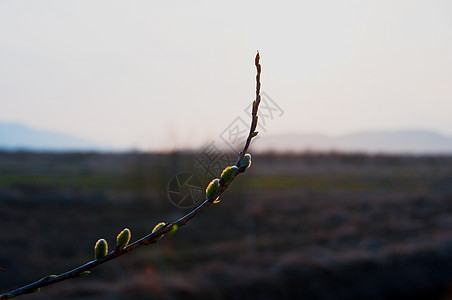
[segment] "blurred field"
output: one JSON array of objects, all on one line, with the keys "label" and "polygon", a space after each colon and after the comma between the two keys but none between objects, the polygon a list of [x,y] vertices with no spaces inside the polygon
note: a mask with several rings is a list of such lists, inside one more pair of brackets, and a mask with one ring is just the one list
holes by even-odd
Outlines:
[{"label": "blurred field", "polygon": [[[358,154],[311,154],[298,155],[253,155],[253,166],[243,175],[239,176],[223,197],[220,204],[213,206],[176,232],[174,236],[166,236],[157,244],[138,250],[95,269],[89,277],[72,280],[44,288],[38,293],[22,297],[26,299],[179,299],[196,298],[233,299],[254,298],[263,299],[286,298],[323,299],[452,299],[452,156],[370,156]],[[175,174],[196,169],[193,155],[180,153],[166,154],[75,154],[15,153],[1,152],[0,158],[0,266],[8,270],[0,273],[0,291],[4,292],[47,275],[61,273],[92,259],[94,243],[103,236],[113,248],[117,233],[126,227],[131,228],[133,241],[150,232],[157,222],[175,220],[190,211],[173,206],[167,196],[167,184]],[[205,187],[210,179],[199,173],[200,179]]]}]

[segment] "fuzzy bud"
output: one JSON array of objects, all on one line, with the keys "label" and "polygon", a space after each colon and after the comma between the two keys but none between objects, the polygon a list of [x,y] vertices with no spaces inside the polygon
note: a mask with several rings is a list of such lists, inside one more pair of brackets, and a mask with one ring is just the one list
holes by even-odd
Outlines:
[{"label": "fuzzy bud", "polygon": [[122,250],[127,246],[129,242],[131,237],[131,233],[129,229],[127,228],[126,228],[118,234],[117,239],[116,247],[121,251]]},{"label": "fuzzy bud", "polygon": [[246,154],[240,161],[239,167],[240,171],[244,171],[251,166],[251,156],[250,154]]},{"label": "fuzzy bud", "polygon": [[156,232],[157,231],[161,228],[167,224],[165,222],[161,222],[157,224],[152,231],[152,233]]},{"label": "fuzzy bud", "polygon": [[94,250],[95,252],[95,258],[96,260],[104,257],[108,254],[108,245],[105,239],[100,239],[96,242]]},{"label": "fuzzy bud", "polygon": [[83,271],[77,274],[79,275],[77,276],[81,277],[85,277],[89,275],[90,275],[91,271]]},{"label": "fuzzy bud", "polygon": [[[210,198],[218,191],[219,187],[219,179],[213,179],[209,184],[206,189],[206,199],[208,199]],[[214,203],[218,203],[219,201],[215,199],[213,202]]]},{"label": "fuzzy bud", "polygon": [[234,166],[227,166],[223,171],[221,175],[220,184],[223,185],[229,185],[233,180],[238,172],[238,167]]}]

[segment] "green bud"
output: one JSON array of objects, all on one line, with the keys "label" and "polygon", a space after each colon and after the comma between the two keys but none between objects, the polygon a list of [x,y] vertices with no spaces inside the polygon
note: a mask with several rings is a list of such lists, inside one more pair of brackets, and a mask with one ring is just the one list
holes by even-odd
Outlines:
[{"label": "green bud", "polygon": [[108,245],[105,239],[100,239],[96,242],[94,250],[95,252],[95,258],[96,260],[106,256],[108,253]]},{"label": "green bud", "polygon": [[245,170],[251,166],[251,156],[250,154],[246,154],[240,161],[239,168],[244,171]]},{"label": "green bud", "polygon": [[170,237],[171,236],[178,230],[178,225],[174,224],[171,229],[169,233],[170,233]]},{"label": "green bud", "polygon": [[43,278],[45,281],[49,281],[54,278],[59,277],[56,275],[49,275]]},{"label": "green bud", "polygon": [[90,275],[91,271],[84,271],[79,273],[78,274],[79,277],[84,277]]},{"label": "green bud", "polygon": [[[41,291],[40,290],[40,288],[37,288],[28,292],[26,292],[26,294],[30,294],[33,293]],[[12,296],[11,298],[13,298]]]},{"label": "green bud", "polygon": [[225,185],[229,185],[233,180],[238,172],[238,167],[234,166],[227,166],[223,171],[221,175],[220,184]]},{"label": "green bud", "polygon": [[152,231],[152,233],[156,232],[157,231],[161,228],[167,224],[165,222],[161,222],[157,224]]},{"label": "green bud", "polygon": [[[218,191],[219,187],[219,179],[213,179],[209,184],[206,189],[206,199],[208,199],[210,198]],[[215,199],[213,202],[214,203],[218,203],[219,201]]]},{"label": "green bud", "polygon": [[131,233],[129,229],[127,228],[126,228],[118,234],[117,239],[116,247],[121,251],[122,250],[127,246],[129,242],[131,237]]}]

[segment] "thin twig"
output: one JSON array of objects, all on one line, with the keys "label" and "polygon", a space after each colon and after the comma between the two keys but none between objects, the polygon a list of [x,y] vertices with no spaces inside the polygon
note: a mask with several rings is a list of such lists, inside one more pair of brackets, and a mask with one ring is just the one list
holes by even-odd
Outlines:
[{"label": "thin twig", "polygon": [[[43,287],[72,278],[86,276],[96,267],[109,261],[141,247],[152,244],[156,242],[167,233],[174,229],[185,225],[193,218],[214,203],[214,201],[220,197],[229,185],[221,185],[217,191],[192,211],[175,222],[163,225],[160,229],[143,237],[127,246],[122,250],[115,249],[103,257],[92,261],[59,275],[54,275],[46,276],[32,283],[0,295],[0,299],[10,299],[20,295],[31,293],[38,291]],[[255,131],[258,119],[257,112],[260,101],[260,81],[261,67],[259,63],[259,52],[257,52],[255,59],[255,64],[257,69],[256,82],[256,99],[253,103],[252,108],[252,119],[249,134],[243,149],[240,153],[236,165],[239,166],[241,160],[246,153],[250,144],[252,138],[256,135]]]},{"label": "thin twig", "polygon": [[237,161],[236,166],[239,167],[241,159],[244,157],[249,147],[252,138],[256,136],[258,132],[254,132],[257,126],[258,120],[257,112],[258,114],[258,108],[261,100],[260,91],[260,85],[261,87],[260,78],[261,73],[260,56],[258,50],[255,59],[255,64],[257,72],[256,77],[256,97],[252,105],[252,119],[249,134],[246,140],[245,145],[243,149],[240,153]]}]

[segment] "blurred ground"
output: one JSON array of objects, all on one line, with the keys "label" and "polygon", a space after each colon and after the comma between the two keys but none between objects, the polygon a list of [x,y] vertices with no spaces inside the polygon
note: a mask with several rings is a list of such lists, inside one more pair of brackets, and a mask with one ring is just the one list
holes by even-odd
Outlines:
[{"label": "blurred ground", "polygon": [[[95,269],[87,278],[75,279],[44,288],[38,293],[22,297],[26,299],[175,299],[198,298],[234,299],[251,298],[265,299],[282,298],[327,299],[452,299],[452,156],[370,156],[358,154],[311,154],[298,155],[253,155],[253,165],[244,175],[240,175],[224,195],[220,204],[213,206],[176,232],[174,236],[166,236],[157,244],[135,251]],[[1,152],[0,158],[0,266],[8,270],[0,273],[0,291],[4,292],[35,280],[45,275],[61,273],[92,259],[94,243],[103,236],[113,248],[117,233],[126,227],[131,228],[133,241],[150,232],[157,222],[175,220],[190,211],[173,206],[167,196],[168,181],[177,173],[195,169],[195,158],[189,154],[79,154],[13,153]],[[201,173],[199,177],[205,187],[210,179]]]}]

